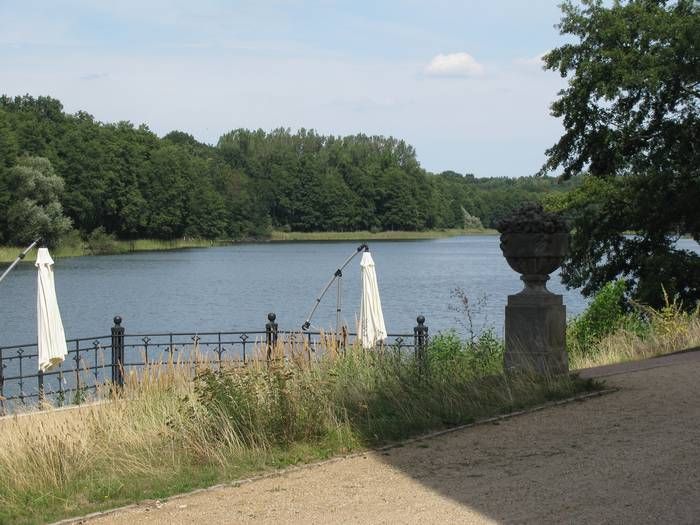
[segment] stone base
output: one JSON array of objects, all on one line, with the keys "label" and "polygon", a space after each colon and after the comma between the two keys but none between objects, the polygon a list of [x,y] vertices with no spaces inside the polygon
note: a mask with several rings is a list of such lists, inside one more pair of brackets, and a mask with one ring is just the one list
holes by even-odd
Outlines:
[{"label": "stone base", "polygon": [[534,292],[525,289],[522,293],[509,296],[505,314],[505,370],[525,370],[547,375],[568,374],[568,359],[565,342],[566,332],[566,310],[561,295],[552,294],[548,291]]}]

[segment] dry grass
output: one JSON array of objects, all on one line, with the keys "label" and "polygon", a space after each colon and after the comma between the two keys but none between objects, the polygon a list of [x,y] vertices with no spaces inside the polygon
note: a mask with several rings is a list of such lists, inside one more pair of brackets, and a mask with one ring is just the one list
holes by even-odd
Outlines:
[{"label": "dry grass", "polygon": [[666,333],[653,331],[649,335],[642,337],[632,331],[620,330],[606,337],[598,343],[598,349],[594,355],[576,355],[571,358],[571,369],[581,369],[628,361],[634,361],[694,348],[700,347],[700,319],[695,318],[679,331],[674,333]]},{"label": "dry grass", "polygon": [[569,356],[572,369],[580,369],[628,361],[639,360],[689,349],[700,347],[700,307],[693,312],[684,312],[677,303],[670,302],[667,297],[666,306],[659,311],[639,305],[635,305],[644,315],[647,320],[643,330],[619,329],[607,335],[596,343],[594,351],[585,354],[574,353]]},{"label": "dry grass", "polygon": [[[591,387],[566,378],[553,380],[485,374],[460,359],[436,365],[429,374],[419,374],[413,360],[390,349],[368,352],[355,347],[341,353],[333,337],[329,337],[313,348],[300,338],[283,341],[274,349],[268,366],[264,347],[257,347],[257,359],[246,367],[230,365],[221,373],[202,372],[194,382],[192,376],[196,362],[162,363],[128,375],[123,394],[109,402],[68,410],[34,413],[0,420],[0,523],[37,523],[147,499],[155,499],[259,471],[322,458],[432,429],[452,425],[560,397]],[[203,370],[211,369],[196,359]]]}]

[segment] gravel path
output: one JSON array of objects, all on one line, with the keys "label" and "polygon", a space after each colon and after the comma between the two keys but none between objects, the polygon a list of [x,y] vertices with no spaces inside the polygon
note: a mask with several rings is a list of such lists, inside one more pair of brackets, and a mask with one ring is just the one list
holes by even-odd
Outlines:
[{"label": "gravel path", "polygon": [[146,504],[97,519],[89,523],[129,524],[350,523],[696,523],[700,522],[700,352],[649,361],[645,364],[597,370],[594,375],[606,376],[607,385],[619,387],[619,392],[578,403],[556,407],[493,424],[477,426],[380,453],[371,453],[233,487],[202,492],[158,504]]}]

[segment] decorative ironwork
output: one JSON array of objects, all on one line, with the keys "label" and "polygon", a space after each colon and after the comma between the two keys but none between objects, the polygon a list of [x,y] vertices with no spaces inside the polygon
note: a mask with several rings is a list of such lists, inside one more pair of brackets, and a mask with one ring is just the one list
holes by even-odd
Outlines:
[{"label": "decorative ironwork", "polygon": [[[316,332],[281,331],[274,313],[269,313],[263,330],[241,331],[128,334],[123,326],[121,317],[116,316],[108,335],[67,340],[68,354],[62,365],[42,373],[38,369],[38,349],[36,343],[31,344],[0,347],[0,414],[11,411],[18,406],[45,401],[56,406],[74,403],[81,403],[100,394],[101,388],[106,385],[104,392],[123,387],[126,372],[132,370],[137,372],[148,365],[171,362],[177,352],[178,362],[195,368],[204,365],[220,369],[230,366],[246,366],[253,359],[271,359],[271,351],[280,341],[291,346],[308,345],[309,359],[318,359],[331,341],[336,341],[340,335]],[[417,339],[414,334],[390,334],[386,348],[402,353],[409,350],[419,353],[418,345],[427,345],[427,326],[425,338]],[[350,346],[356,341],[356,334],[343,330],[342,341]],[[250,346],[264,351],[258,356],[250,353]]]}]

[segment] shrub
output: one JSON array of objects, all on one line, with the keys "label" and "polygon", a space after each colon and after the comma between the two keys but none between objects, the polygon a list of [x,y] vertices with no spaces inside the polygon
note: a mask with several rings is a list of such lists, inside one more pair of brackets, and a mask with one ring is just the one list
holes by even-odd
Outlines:
[{"label": "shrub", "polygon": [[663,288],[663,306],[658,309],[632,301],[628,305],[624,305],[624,286],[620,280],[606,285],[583,314],[569,323],[567,331],[567,345],[573,368],[582,368],[645,358],[691,348],[700,345],[700,305],[690,312],[678,298],[671,299]]},{"label": "shrub", "polygon": [[126,251],[126,248],[123,248],[117,240],[115,235],[107,233],[104,227],[98,227],[91,232],[87,238],[86,243],[88,253],[92,255],[98,255],[118,253],[121,251]]},{"label": "shrub", "polygon": [[588,355],[596,352],[597,345],[605,337],[621,329],[641,335],[646,331],[647,326],[639,312],[635,310],[630,311],[626,301],[626,284],[624,280],[618,280],[607,283],[595,296],[588,308],[579,316],[570,322],[567,328],[567,343],[569,354]]},{"label": "shrub", "polygon": [[61,237],[58,243],[59,248],[64,251],[72,252],[77,253],[82,253],[84,246],[84,242],[81,235],[79,231],[72,229]]},{"label": "shrub", "polygon": [[487,329],[479,335],[474,337],[467,341],[462,341],[455,331],[440,333],[431,339],[427,352],[429,368],[434,369],[438,367],[449,367],[458,364],[472,371],[474,375],[499,372],[502,368],[504,347],[503,341],[498,338],[492,329]]}]

